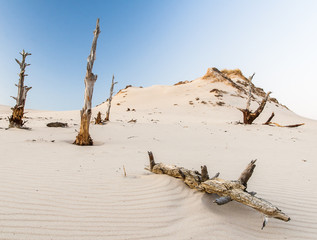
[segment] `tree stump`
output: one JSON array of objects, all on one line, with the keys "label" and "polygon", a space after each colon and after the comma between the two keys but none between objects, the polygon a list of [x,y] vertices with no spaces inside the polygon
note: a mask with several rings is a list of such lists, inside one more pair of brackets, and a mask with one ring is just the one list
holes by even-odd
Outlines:
[{"label": "tree stump", "polygon": [[99,111],[96,118],[95,119],[95,124],[102,124],[101,113],[100,111]]}]

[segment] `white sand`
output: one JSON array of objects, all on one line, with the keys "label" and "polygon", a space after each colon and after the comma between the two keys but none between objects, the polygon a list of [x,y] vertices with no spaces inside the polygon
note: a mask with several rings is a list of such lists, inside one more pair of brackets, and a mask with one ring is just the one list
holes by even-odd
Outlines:
[{"label": "white sand", "polygon": [[[31,131],[15,129],[4,130],[8,125],[7,117],[12,112],[8,106],[0,106],[0,147],[1,151],[0,174],[0,239],[52,239],[57,240],[138,239],[225,239],[317,239],[316,169],[317,141],[317,121],[305,119],[274,103],[269,103],[260,117],[250,126],[233,124],[243,116],[235,107],[245,107],[246,99],[229,95],[238,93],[235,89],[222,83],[213,83],[209,80],[198,79],[190,83],[177,86],[154,86],[147,88],[129,88],[114,97],[110,124],[104,125],[91,125],[91,134],[95,144],[91,147],[81,147],[71,144],[76,137],[80,122],[79,111],[63,112],[53,112],[28,110],[26,115]],[[197,169],[205,163],[211,175],[219,171],[223,179],[236,179],[251,159],[258,159],[255,171],[248,184],[248,188],[279,207],[293,219],[286,223],[272,218],[265,229],[261,231],[262,217],[257,211],[235,202],[231,202],[223,206],[218,206],[212,203],[216,196],[204,194],[187,188],[182,181],[163,175],[155,175],[143,169],[148,163],[147,150],[153,151],[156,161]],[[284,124],[306,123],[298,128],[280,128],[261,125],[270,115],[273,110],[276,116],[273,121]],[[55,121],[67,122],[70,128],[47,128],[46,124]],[[230,92],[218,100],[210,91],[215,88]],[[103,118],[107,105],[103,104],[94,109],[93,115],[102,110]],[[214,105],[219,101],[225,102],[225,106]],[[258,105],[254,101],[251,106],[254,110]],[[136,119],[137,123],[126,123],[132,119]],[[123,164],[128,176],[123,176]]]}]

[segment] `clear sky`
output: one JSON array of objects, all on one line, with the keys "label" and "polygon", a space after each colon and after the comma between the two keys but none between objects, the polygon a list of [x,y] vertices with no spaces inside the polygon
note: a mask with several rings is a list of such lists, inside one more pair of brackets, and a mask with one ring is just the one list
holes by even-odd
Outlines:
[{"label": "clear sky", "polygon": [[59,0],[0,0],[0,104],[15,106],[10,96],[16,96],[17,90],[14,85],[18,80],[19,67],[14,58],[21,59],[19,53],[23,48],[33,54],[26,59],[31,65],[27,69],[26,85],[34,87],[28,93],[26,107],[35,109],[62,110],[82,109],[83,101],[86,60],[90,51],[96,20],[99,16],[101,32],[98,41],[95,64],[93,72],[99,76],[94,88],[93,105],[99,104],[108,98],[112,73],[117,79],[116,91],[128,85],[143,86],[173,84],[179,81],[192,80],[205,74],[208,67],[226,68],[231,69],[240,68],[247,77],[255,72],[254,83],[266,91],[273,91],[272,96],[300,115],[317,119],[317,77],[315,73],[317,66],[317,0],[267,0],[263,1],[245,0],[128,0],[99,1]]}]

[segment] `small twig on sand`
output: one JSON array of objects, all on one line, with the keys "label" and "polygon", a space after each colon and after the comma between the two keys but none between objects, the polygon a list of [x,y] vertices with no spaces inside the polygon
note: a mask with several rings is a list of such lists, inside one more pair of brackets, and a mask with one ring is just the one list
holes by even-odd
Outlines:
[{"label": "small twig on sand", "polygon": [[123,166],[124,176],[126,177],[127,176],[124,164]]}]

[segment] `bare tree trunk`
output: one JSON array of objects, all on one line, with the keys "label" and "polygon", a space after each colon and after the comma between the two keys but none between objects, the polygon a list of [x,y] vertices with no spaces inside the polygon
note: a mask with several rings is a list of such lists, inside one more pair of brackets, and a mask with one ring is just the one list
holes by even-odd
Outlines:
[{"label": "bare tree trunk", "polygon": [[290,217],[285,214],[278,208],[269,202],[261,198],[255,197],[256,193],[247,191],[247,183],[254,170],[256,160],[251,161],[242,173],[237,181],[229,181],[218,178],[219,173],[214,177],[210,179],[206,177],[208,174],[206,166],[202,166],[202,172],[194,171],[172,165],[168,165],[161,163],[155,163],[152,152],[148,152],[150,161],[150,166],[146,169],[157,174],[165,174],[173,177],[182,179],[186,185],[187,185],[191,188],[208,193],[216,193],[221,197],[214,201],[219,205],[225,204],[233,200],[253,208],[267,216],[279,219],[285,221],[289,221]]},{"label": "bare tree trunk", "polygon": [[108,103],[108,109],[106,113],[106,117],[104,121],[106,122],[109,121],[110,113],[112,98],[113,93],[114,85],[118,83],[116,82],[114,82],[114,76],[113,74],[112,81],[110,89],[110,95]]},{"label": "bare tree trunk", "polygon": [[81,118],[81,122],[80,131],[76,138],[74,144],[81,145],[93,145],[93,141],[89,134],[89,127],[91,116],[91,110],[93,91],[94,85],[97,79],[97,75],[94,75],[92,72],[94,62],[96,58],[95,55],[97,43],[97,41],[100,31],[99,23],[99,19],[98,17],[96,25],[96,29],[94,31],[94,36],[90,53],[87,60],[87,69],[85,79],[85,89],[84,104],[83,108],[80,112]]},{"label": "bare tree trunk", "polygon": [[9,119],[9,123],[10,123],[9,127],[16,127],[21,128],[24,124],[25,123],[22,119],[24,114],[24,110],[27,94],[27,92],[33,87],[30,87],[24,86],[24,77],[29,75],[25,74],[25,68],[30,65],[25,62],[26,57],[32,53],[28,53],[23,50],[21,54],[22,56],[22,62],[18,61],[20,60],[15,59],[16,61],[19,65],[21,70],[19,76],[19,81],[18,85],[16,85],[18,88],[18,92],[17,97],[10,96],[16,100],[16,104],[12,110],[12,115]]},{"label": "bare tree trunk", "polygon": [[271,92],[268,92],[262,101],[260,105],[256,111],[255,112],[251,112],[250,107],[252,95],[252,80],[255,74],[255,72],[253,75],[249,77],[249,86],[248,97],[246,107],[247,108],[243,109],[238,108],[243,114],[243,120],[244,124],[252,124],[255,119],[261,114],[265,106]]}]

